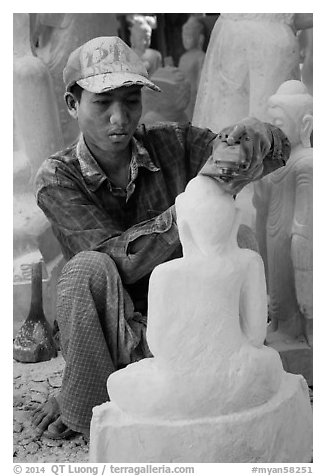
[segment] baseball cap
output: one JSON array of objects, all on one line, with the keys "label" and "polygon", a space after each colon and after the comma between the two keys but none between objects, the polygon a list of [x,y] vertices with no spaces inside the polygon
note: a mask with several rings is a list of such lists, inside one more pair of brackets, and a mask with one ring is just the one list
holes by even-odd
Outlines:
[{"label": "baseball cap", "polygon": [[145,86],[155,91],[161,91],[158,87],[148,79],[148,73],[145,66],[137,54],[118,37],[112,36],[108,37],[98,37],[90,40],[72,52],[69,57],[63,72],[63,78],[67,92],[76,83],[84,89],[94,93],[100,93],[118,88],[124,86],[136,85]]}]

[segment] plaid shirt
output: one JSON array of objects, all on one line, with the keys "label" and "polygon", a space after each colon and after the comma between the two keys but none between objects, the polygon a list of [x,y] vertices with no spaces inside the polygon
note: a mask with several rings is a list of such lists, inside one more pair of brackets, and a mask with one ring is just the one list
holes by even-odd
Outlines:
[{"label": "plaid shirt", "polygon": [[[173,219],[172,210],[177,195],[183,192],[189,180],[196,176],[211,153],[211,142],[217,136],[208,129],[199,129],[188,124],[164,123],[149,127],[139,125],[132,140],[132,156],[130,166],[130,180],[126,190],[116,187],[104,173],[88,149],[81,135],[77,143],[45,160],[37,174],[35,184],[37,202],[51,223],[54,232],[61,246],[65,258],[69,259],[79,252],[86,250],[94,250],[106,253],[114,260],[125,284],[134,283],[151,272],[155,266],[169,259],[180,247],[177,225]],[[282,142],[284,135],[277,129],[271,128],[274,141],[272,155],[283,153]],[[136,253],[130,253],[130,244],[140,236],[146,236],[144,246]]]}]

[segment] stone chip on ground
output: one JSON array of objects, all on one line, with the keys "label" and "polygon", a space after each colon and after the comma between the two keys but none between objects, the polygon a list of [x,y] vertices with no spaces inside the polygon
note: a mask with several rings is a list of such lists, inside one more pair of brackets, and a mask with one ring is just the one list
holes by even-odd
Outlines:
[{"label": "stone chip on ground", "polygon": [[48,386],[46,382],[46,380],[42,381],[32,381],[29,385],[30,390],[34,392],[43,393],[43,394],[48,395],[49,391]]},{"label": "stone chip on ground", "polygon": [[62,376],[58,375],[53,375],[55,376],[50,376],[48,379],[48,381],[51,387],[56,388],[60,388],[61,386],[62,380]]},{"label": "stone chip on ground", "polygon": [[23,426],[22,423],[15,421],[13,425],[13,432],[15,433],[19,433],[23,430]]},{"label": "stone chip on ground", "polygon": [[30,442],[25,448],[26,451],[30,454],[36,454],[40,447],[39,446],[36,442]]},{"label": "stone chip on ground", "polygon": [[37,392],[32,392],[31,395],[31,399],[34,403],[35,402],[42,404],[46,402],[47,401],[47,397],[48,393],[46,394],[41,393]]}]

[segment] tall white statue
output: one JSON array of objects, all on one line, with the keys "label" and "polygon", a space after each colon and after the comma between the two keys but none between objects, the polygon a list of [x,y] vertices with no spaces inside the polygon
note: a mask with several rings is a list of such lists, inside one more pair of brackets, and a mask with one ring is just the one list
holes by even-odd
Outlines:
[{"label": "tall white statue", "polygon": [[[39,248],[39,239],[50,227],[49,223],[36,204],[32,184],[36,172],[44,159],[56,151],[63,147],[63,139],[52,79],[46,65],[32,53],[30,43],[30,16],[25,13],[15,13],[13,17],[14,48],[13,75],[14,94],[13,98],[14,118],[14,256]],[[50,244],[53,246],[53,239]]]},{"label": "tall white statue", "polygon": [[43,160],[54,152],[63,148],[64,144],[55,92],[51,75],[49,70],[42,60],[34,55],[31,49],[30,32],[30,15],[26,13],[13,13],[13,45],[14,49],[13,66],[13,85],[14,89],[13,100],[14,132],[13,176],[13,235],[14,277],[13,298],[14,334],[25,321],[30,305],[30,285],[32,269],[32,264],[39,261],[43,257],[47,266],[47,283],[44,289],[44,307],[46,315],[53,321],[55,315],[55,298],[56,278],[52,262],[50,272],[49,262],[60,256],[61,251],[58,243],[51,230],[50,224],[43,213],[36,204],[33,188],[33,182],[35,175]]},{"label": "tall white statue", "polygon": [[[300,61],[299,42],[295,31],[312,27],[312,14],[280,13],[222,13],[216,22],[211,34],[200,79],[192,122],[194,126],[205,127],[217,131],[248,116],[253,116],[263,121],[268,121],[267,106],[267,100],[285,80],[300,79],[299,59]],[[255,227],[255,210],[252,204],[253,188],[251,183],[239,195],[243,216],[243,222],[252,227]]]},{"label": "tall white statue", "polygon": [[200,174],[189,182],[184,193],[176,198],[177,223],[183,250],[183,257],[157,266],[151,275],[149,289],[147,341],[153,356],[130,365],[110,375],[108,382],[108,393],[111,401],[93,409],[91,428],[90,461],[95,462],[286,462],[311,461],[311,411],[307,386],[302,376],[285,374],[279,355],[274,349],[263,346],[266,334],[267,306],[263,263],[259,254],[251,250],[238,248],[236,237],[239,224],[236,203],[231,194],[225,191],[215,179]]},{"label": "tall white statue", "polygon": [[35,13],[29,14],[31,21],[31,40],[34,52],[45,64],[48,68],[52,79],[56,101],[60,116],[60,120],[65,146],[70,145],[79,135],[78,123],[69,114],[64,100],[65,86],[62,80],[62,73],[71,52],[84,43],[92,38],[103,36],[117,36],[119,24],[114,13]]},{"label": "tall white statue", "polygon": [[254,203],[257,209],[257,232],[260,248],[265,262],[270,302],[271,333],[268,337],[268,342],[298,343],[302,342],[312,345],[313,292],[312,284],[313,276],[313,151],[310,141],[313,124],[313,99],[302,82],[293,80],[283,83],[267,103],[270,122],[282,129],[291,142],[291,154],[286,166],[265,177],[255,184]]},{"label": "tall white statue", "polygon": [[300,79],[299,60],[299,42],[294,30],[312,26],[312,16],[308,14],[280,13],[222,13],[215,24],[210,39],[201,76],[193,118],[193,124],[202,127],[207,127],[217,131],[247,116],[253,116],[263,121],[268,121],[268,116],[266,106],[268,99],[284,81],[292,79]]},{"label": "tall white statue", "polygon": [[162,56],[160,52],[154,49],[150,48],[151,40],[152,30],[156,25],[155,18],[149,16],[139,15],[131,15],[127,18],[130,24],[130,39],[131,47],[138,55],[141,58],[145,65],[150,78],[158,68],[162,66]]}]

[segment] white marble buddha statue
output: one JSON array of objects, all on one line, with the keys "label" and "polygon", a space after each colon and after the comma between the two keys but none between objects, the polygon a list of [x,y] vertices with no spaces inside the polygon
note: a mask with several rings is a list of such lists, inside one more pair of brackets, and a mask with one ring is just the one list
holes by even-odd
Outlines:
[{"label": "white marble buddha statue", "polygon": [[236,239],[239,223],[239,214],[231,194],[224,192],[219,184],[210,177],[200,175],[189,182],[184,193],[180,194],[176,200],[177,223],[183,250],[183,257],[157,266],[151,275],[149,291],[147,341],[153,357],[142,360],[112,374],[108,380],[108,391],[111,402],[116,405],[124,412],[139,418],[188,419],[222,415],[249,409],[264,404],[277,393],[284,374],[279,356],[276,350],[263,346],[266,334],[267,306],[263,263],[259,255],[251,250],[238,248]]}]

